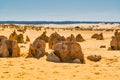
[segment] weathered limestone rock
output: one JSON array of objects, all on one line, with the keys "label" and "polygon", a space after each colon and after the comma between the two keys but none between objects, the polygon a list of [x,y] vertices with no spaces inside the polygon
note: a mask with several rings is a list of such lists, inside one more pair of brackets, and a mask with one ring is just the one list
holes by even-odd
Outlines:
[{"label": "weathered limestone rock", "polygon": [[7,46],[4,39],[3,39],[1,40],[0,41],[0,57],[8,57],[9,56],[9,52],[7,48]]},{"label": "weathered limestone rock", "polygon": [[6,40],[6,42],[7,48],[9,52],[9,56],[12,57],[19,57],[20,55],[20,49],[18,45],[16,40]]},{"label": "weathered limestone rock", "polygon": [[106,45],[101,45],[100,48],[106,48]]},{"label": "weathered limestone rock", "polygon": [[101,60],[101,56],[99,55],[91,55],[86,58],[92,61],[96,62]]},{"label": "weathered limestone rock", "polygon": [[91,38],[95,38],[97,40],[103,40],[103,34],[101,33],[99,34],[93,34]]},{"label": "weathered limestone rock", "polygon": [[2,39],[1,37],[0,42],[0,57],[19,57],[20,55],[20,49],[17,43],[17,41],[13,40],[7,40],[6,37]]},{"label": "weathered limestone rock", "polygon": [[26,42],[30,42],[30,39],[27,35],[26,38]]},{"label": "weathered limestone rock", "polygon": [[12,46],[12,50],[13,48],[12,53],[12,57],[19,57],[20,55],[20,49],[17,43],[17,41],[13,41]]},{"label": "weathered limestone rock", "polygon": [[81,63],[85,63],[84,58],[84,53],[83,55],[81,47],[78,43],[74,42],[61,42],[63,43],[59,43],[55,45],[54,50],[54,54],[59,58],[61,62],[73,62],[74,59],[79,59]]},{"label": "weathered limestone rock", "polygon": [[118,30],[115,30],[114,35],[114,36],[118,37],[119,35],[119,34]]},{"label": "weathered limestone rock", "polygon": [[46,53],[45,51],[46,45],[45,41],[38,39],[37,39],[32,43],[34,44],[30,44],[29,52],[27,57],[32,57],[39,58],[45,56],[43,55],[48,55],[47,51]]},{"label": "weathered limestone rock", "polygon": [[14,32],[10,34],[9,39],[10,40],[17,40],[17,34],[15,30],[14,31]]},{"label": "weathered limestone rock", "polygon": [[46,34],[46,32],[44,32],[37,38],[43,40],[46,42],[50,41],[49,40],[49,38]]},{"label": "weathered limestone rock", "polygon": [[103,34],[101,33],[100,32],[99,37],[98,35],[96,39],[99,40],[103,40]]},{"label": "weathered limestone rock", "polygon": [[70,36],[66,38],[66,42],[76,42],[76,40],[73,34],[70,35]]},{"label": "weathered limestone rock", "polygon": [[112,41],[111,39],[110,45],[112,50],[120,50],[120,31],[119,33],[117,29],[114,34],[114,36],[112,36]]},{"label": "weathered limestone rock", "polygon": [[96,38],[100,35],[96,33],[94,34],[93,34],[91,38]]},{"label": "weathered limestone rock", "polygon": [[17,40],[18,43],[24,43],[24,39],[23,34],[21,34],[17,35],[16,31],[14,29],[14,32],[10,34],[9,39],[10,40]]},{"label": "weathered limestone rock", "polygon": [[46,42],[44,40],[36,39],[33,43],[34,46],[38,48],[40,47],[43,48],[44,51],[46,47]]},{"label": "weathered limestone rock", "polygon": [[24,43],[24,39],[23,34],[19,34],[17,37],[17,42],[20,43]]},{"label": "weathered limestone rock", "polygon": [[0,41],[4,39],[5,40],[7,40],[7,37],[6,37],[2,35],[1,37],[0,35]]},{"label": "weathered limestone rock", "polygon": [[56,44],[65,40],[66,39],[62,36],[61,36],[56,32],[52,34],[51,34],[49,38],[49,49],[53,49]]},{"label": "weathered limestone rock", "polygon": [[78,34],[76,37],[76,41],[79,42],[81,42],[85,41],[81,35],[82,34]]},{"label": "weathered limestone rock", "polygon": [[75,59],[74,58],[73,63],[81,63],[80,59]]},{"label": "weathered limestone rock", "polygon": [[60,59],[53,53],[55,52],[52,52],[48,55],[46,60],[49,61],[56,62],[60,62]]},{"label": "weathered limestone rock", "polygon": [[117,37],[113,36],[112,37],[112,41],[111,39],[110,45],[112,50],[118,50],[119,45],[118,47],[118,41]]}]

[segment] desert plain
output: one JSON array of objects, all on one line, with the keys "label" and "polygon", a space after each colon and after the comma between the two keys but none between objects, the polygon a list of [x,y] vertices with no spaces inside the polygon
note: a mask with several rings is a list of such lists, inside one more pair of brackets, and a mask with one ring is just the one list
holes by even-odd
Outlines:
[{"label": "desert plain", "polygon": [[[14,58],[15,57],[5,58],[0,57],[0,80],[120,80],[120,51],[118,50],[108,50],[108,49],[110,46],[111,37],[114,36],[114,30],[118,28],[119,24],[71,24],[64,25],[50,24],[46,24],[42,25],[35,25],[35,27],[37,27],[42,26],[41,30],[37,30],[29,28],[27,29],[25,33],[23,33],[24,37],[24,41],[26,37],[24,36],[28,35],[30,39],[30,42],[26,43],[18,44],[20,48],[20,57]],[[33,58],[26,58],[27,55],[29,50],[29,46],[36,38],[42,34],[46,29],[47,35],[48,36],[49,36],[53,33],[56,32],[61,35],[65,37],[67,37],[71,35],[72,34],[75,36],[80,33],[85,40],[84,42],[77,42],[81,45],[82,51],[84,55],[85,60],[85,64],[75,63],[58,63],[54,62],[46,61],[46,56],[43,57],[39,59]],[[3,35],[9,38],[9,36],[16,28],[9,28],[0,27],[0,35]],[[88,57],[86,56],[94,54],[99,55],[103,58],[100,61],[96,62],[91,61],[86,58]],[[95,33],[101,33],[102,31],[104,39],[105,40],[100,40],[92,39],[91,36]],[[88,29],[81,30],[77,30],[76,31],[75,26],[79,26],[83,28],[92,28],[92,30],[86,30]],[[52,50],[48,48],[48,43],[46,43],[46,47],[45,51],[49,53],[52,51]],[[107,47],[105,48],[100,48],[101,45],[105,45]],[[110,30],[108,32],[108,29],[113,29],[112,31]],[[17,34],[19,34],[22,32],[18,32],[17,30]],[[52,28],[56,28],[54,30],[50,29]],[[24,25],[18,25],[21,26],[26,26]],[[97,26],[97,27],[94,26],[98,25]],[[62,29],[65,28],[65,30]],[[72,31],[71,29],[72,27]]]}]

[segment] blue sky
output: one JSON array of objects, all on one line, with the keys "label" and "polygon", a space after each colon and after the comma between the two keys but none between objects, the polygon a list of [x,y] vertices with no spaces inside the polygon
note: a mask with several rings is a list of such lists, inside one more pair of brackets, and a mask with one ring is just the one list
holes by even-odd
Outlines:
[{"label": "blue sky", "polygon": [[42,20],[49,21],[120,21],[120,0],[0,0],[0,21],[14,20],[15,21],[44,21]]}]

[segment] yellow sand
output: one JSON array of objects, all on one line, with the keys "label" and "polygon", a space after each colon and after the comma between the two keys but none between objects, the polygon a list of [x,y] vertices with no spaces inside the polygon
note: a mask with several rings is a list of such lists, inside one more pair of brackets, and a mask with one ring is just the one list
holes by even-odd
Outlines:
[{"label": "yellow sand", "polygon": [[[19,44],[19,46],[26,46],[21,48],[21,57],[17,58],[0,58],[0,80],[120,80],[120,51],[109,51],[107,50],[110,45],[111,36],[115,35],[112,33],[114,32],[109,32],[103,31],[102,30],[103,34],[105,40],[99,40],[91,39],[92,34],[96,33],[100,33],[101,31],[78,31],[72,30],[74,31],[66,30],[67,31],[59,30],[58,32],[57,28],[55,31],[49,30],[47,30],[47,34],[48,36],[52,33],[56,31],[61,35],[63,35],[66,37],[70,35],[71,33],[75,35],[75,36],[80,33],[86,41],[84,42],[80,42],[80,44],[82,48],[83,53],[85,54],[85,58],[86,64],[67,63],[58,63],[50,62],[46,61],[46,57],[45,57],[38,59],[32,58],[28,58],[26,59],[25,57],[27,54],[29,47],[29,43],[25,44]],[[27,30],[27,32],[23,35],[27,35],[31,38],[31,44],[35,39],[36,38],[41,35],[41,33],[45,30],[39,31],[31,30]],[[102,56],[102,60],[98,62],[94,62],[87,60],[87,56],[91,54],[98,54]],[[10,33],[15,29],[5,29],[4,31],[0,31],[0,35],[3,35],[9,37]],[[103,48],[98,48],[102,45],[106,45],[106,48],[102,49]],[[48,45],[47,44],[46,51],[49,52],[52,50],[48,49]],[[19,34],[18,31],[17,33]]]}]

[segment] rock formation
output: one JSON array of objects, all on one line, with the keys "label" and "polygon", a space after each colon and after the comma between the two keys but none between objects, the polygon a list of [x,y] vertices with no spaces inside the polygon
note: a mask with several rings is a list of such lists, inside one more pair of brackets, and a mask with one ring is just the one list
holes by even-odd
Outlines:
[{"label": "rock formation", "polygon": [[100,35],[96,33],[94,34],[93,34],[91,38],[96,38]]},{"label": "rock formation", "polygon": [[20,55],[20,49],[16,40],[6,40],[7,47],[9,52],[9,55],[13,57],[19,57]]},{"label": "rock formation", "polygon": [[50,38],[46,35],[46,31],[44,32],[37,38],[43,40],[47,43],[49,39]]},{"label": "rock formation", "polygon": [[112,41],[111,39],[110,45],[112,50],[118,50],[118,46],[119,48],[118,44],[119,42],[117,38],[118,37],[112,36]]},{"label": "rock formation", "polygon": [[111,45],[110,49],[115,50],[120,50],[120,32],[117,31],[119,30],[115,30],[114,35],[113,37],[112,35],[112,40],[110,42],[110,47]]},{"label": "rock formation", "polygon": [[15,30],[14,29],[13,33],[10,34],[9,39],[10,40],[17,40],[17,34]]},{"label": "rock formation", "polygon": [[21,34],[17,35],[16,31],[14,29],[14,32],[10,34],[9,39],[10,40],[15,40],[19,43],[24,43],[24,39],[23,34]]},{"label": "rock formation", "polygon": [[103,37],[103,33],[99,33],[101,34],[93,34],[91,38],[95,38],[97,40],[103,40],[104,38]]},{"label": "rock formation", "polygon": [[26,42],[30,42],[30,39],[27,35],[26,38]]},{"label": "rock formation", "polygon": [[101,56],[99,55],[91,55],[86,58],[92,61],[96,62],[101,60]]},{"label": "rock formation", "polygon": [[45,50],[46,45],[45,41],[38,39],[37,39],[32,43],[34,44],[30,44],[28,56],[26,57],[32,57],[39,58],[45,56],[43,55],[48,55],[47,51],[46,53]]},{"label": "rock formation", "polygon": [[70,36],[66,38],[66,42],[76,42],[76,40],[73,34],[70,35]]},{"label": "rock formation", "polygon": [[1,39],[0,40],[0,57],[19,57],[20,55],[20,49],[18,45],[16,40],[8,40],[5,38]]},{"label": "rock formation", "polygon": [[62,36],[61,36],[56,32],[52,34],[51,34],[49,38],[49,49],[53,49],[56,44],[65,40],[66,39]]},{"label": "rock formation", "polygon": [[76,41],[79,42],[81,42],[85,41],[81,35],[82,34],[78,34],[76,37]]},{"label": "rock formation", "polygon": [[0,41],[0,57],[9,57],[9,52],[7,46],[5,42],[7,40],[3,39],[1,40]]},{"label": "rock formation", "polygon": [[80,59],[75,59],[74,58],[73,63],[81,63]]},{"label": "rock formation", "polygon": [[61,42],[63,43],[59,43],[55,45],[54,50],[54,54],[59,58],[61,62],[77,62],[79,61],[74,59],[79,59],[80,61],[80,63],[85,63],[84,58],[84,53],[83,55],[81,47],[78,43],[74,42]]},{"label": "rock formation", "polygon": [[106,48],[106,45],[101,45],[100,48]]},{"label": "rock formation", "polygon": [[103,33],[100,33],[99,36],[98,35],[96,39],[99,40],[103,40]]},{"label": "rock formation", "polygon": [[1,37],[0,35],[0,41],[4,39],[5,40],[7,40],[7,37],[6,37],[2,35]]},{"label": "rock formation", "polygon": [[119,33],[117,29],[116,31],[115,29],[114,36],[119,37]]},{"label": "rock formation", "polygon": [[53,53],[55,52],[52,52],[48,55],[46,60],[49,61],[56,62],[60,62],[60,59]]},{"label": "rock formation", "polygon": [[24,43],[24,39],[23,34],[19,34],[17,37],[17,42],[20,43]]}]

